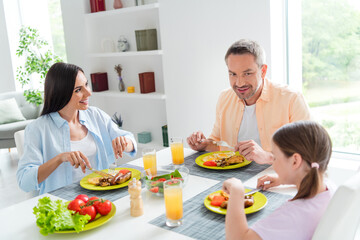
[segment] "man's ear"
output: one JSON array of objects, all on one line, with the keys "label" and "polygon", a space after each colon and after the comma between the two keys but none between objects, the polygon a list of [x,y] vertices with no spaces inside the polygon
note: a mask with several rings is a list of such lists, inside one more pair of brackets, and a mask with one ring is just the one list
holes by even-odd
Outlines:
[{"label": "man's ear", "polygon": [[265,64],[263,64],[261,68],[261,78],[264,79],[266,75],[267,69],[267,65]]},{"label": "man's ear", "polygon": [[293,169],[298,169],[302,164],[303,160],[300,154],[296,153],[294,153],[292,157],[292,161],[293,161],[292,163]]}]

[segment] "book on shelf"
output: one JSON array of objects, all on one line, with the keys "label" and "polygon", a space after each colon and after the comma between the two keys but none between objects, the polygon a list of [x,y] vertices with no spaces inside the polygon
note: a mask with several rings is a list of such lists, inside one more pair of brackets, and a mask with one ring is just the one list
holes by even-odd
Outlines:
[{"label": "book on shelf", "polygon": [[140,91],[142,93],[148,93],[155,92],[155,83],[154,72],[146,72],[142,73],[139,73]]},{"label": "book on shelf", "polygon": [[157,38],[157,33],[156,29],[145,29],[143,30],[135,30],[136,43],[137,47],[137,51],[141,51],[156,50],[158,49]]},{"label": "book on shelf", "polygon": [[102,11],[103,11],[107,10],[105,8],[105,0],[90,0],[90,7],[91,13]]},{"label": "book on shelf", "polygon": [[109,89],[108,86],[108,80],[107,73],[105,72],[96,72],[98,73],[94,73],[90,74],[91,78],[91,80],[92,88],[93,92],[98,92],[105,91]]}]

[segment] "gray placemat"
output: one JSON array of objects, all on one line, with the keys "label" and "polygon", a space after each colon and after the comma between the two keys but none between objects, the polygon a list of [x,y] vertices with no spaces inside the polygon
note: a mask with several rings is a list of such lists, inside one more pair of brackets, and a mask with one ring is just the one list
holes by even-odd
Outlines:
[{"label": "gray placemat", "polygon": [[240,168],[223,170],[211,169],[204,168],[199,166],[195,163],[195,159],[199,156],[209,152],[197,152],[185,158],[184,164],[190,170],[190,174],[208,178],[216,180],[223,181],[231,177],[235,177],[243,181],[243,182],[247,180],[269,167],[271,165],[265,164],[261,165],[256,163],[257,162],[252,162],[248,165]]},{"label": "gray placemat", "polygon": [[[203,203],[207,195],[222,188],[222,183],[219,183],[206,190],[185,202],[183,206],[184,213],[183,218],[183,223],[181,226],[173,228],[167,227],[165,223],[166,218],[165,213],[149,222],[149,223],[162,228],[172,231],[197,239],[225,239],[225,216],[212,212],[205,207]],[[250,226],[258,220],[267,216],[286,201],[291,198],[291,196],[282,194],[265,191],[261,192],[267,197],[268,201],[266,207],[258,212],[247,215],[247,219],[249,226]]]},{"label": "gray placemat", "polygon": [[[49,192],[51,194],[69,201],[74,199],[77,195],[81,194],[85,194],[89,196],[89,197],[96,196],[100,198],[103,198],[112,201],[112,202],[121,198],[127,195],[128,195],[128,188],[126,187],[121,188],[112,190],[96,191],[85,189],[81,187],[79,183],[75,183],[71,184],[53,191]],[[133,168],[141,171],[143,169],[140,167],[128,164],[124,164],[118,167],[130,168]]]}]

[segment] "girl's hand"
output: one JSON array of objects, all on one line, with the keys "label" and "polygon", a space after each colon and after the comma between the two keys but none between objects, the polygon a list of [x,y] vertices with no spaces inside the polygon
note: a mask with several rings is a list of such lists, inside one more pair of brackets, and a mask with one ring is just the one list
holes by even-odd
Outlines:
[{"label": "girl's hand", "polygon": [[129,152],[133,151],[133,144],[131,140],[123,136],[120,136],[112,140],[112,145],[115,157],[116,159],[119,155],[121,157],[123,156],[123,152],[125,151]]},{"label": "girl's hand", "polygon": [[83,172],[85,173],[86,166],[91,169],[91,165],[87,157],[79,151],[73,151],[71,152],[67,152],[59,154],[59,159],[60,157],[61,162],[69,162],[75,168],[81,167],[82,171]]},{"label": "girl's hand", "polygon": [[242,180],[240,180],[236,178],[232,178],[225,181],[224,181],[223,185],[222,190],[230,195],[232,193],[237,192],[241,194],[244,194],[244,187],[241,181]]},{"label": "girl's hand", "polygon": [[[257,184],[257,188],[262,187],[263,190],[266,190],[272,187],[279,186],[281,184],[278,176],[275,176],[265,175],[261,177],[258,180]],[[266,184],[264,183],[269,182]]]}]

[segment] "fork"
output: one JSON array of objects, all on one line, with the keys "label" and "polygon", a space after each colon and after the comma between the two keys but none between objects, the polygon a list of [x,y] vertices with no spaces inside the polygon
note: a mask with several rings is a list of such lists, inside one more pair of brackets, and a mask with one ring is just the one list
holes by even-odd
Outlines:
[{"label": "fork", "polygon": [[233,150],[235,150],[235,148],[229,145],[227,142],[223,141],[213,141],[213,144],[216,144],[218,146],[223,146],[229,148]]}]

